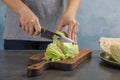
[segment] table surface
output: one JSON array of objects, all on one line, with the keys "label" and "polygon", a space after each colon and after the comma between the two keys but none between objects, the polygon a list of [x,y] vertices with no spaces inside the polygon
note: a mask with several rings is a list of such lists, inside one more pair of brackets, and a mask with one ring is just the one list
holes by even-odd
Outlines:
[{"label": "table surface", "polygon": [[43,71],[45,72],[41,75],[36,77],[27,77],[27,72],[28,58],[33,55],[36,54],[40,53],[42,51],[38,50],[28,50],[30,51],[24,50],[18,50],[12,51],[13,50],[9,51],[0,51],[0,80],[120,80],[120,68],[115,67],[107,65],[108,64],[103,63],[99,57],[99,54],[103,51],[93,51],[92,53],[92,57],[89,59],[85,61],[81,64],[75,69],[72,71],[65,71],[53,70],[49,70]]}]

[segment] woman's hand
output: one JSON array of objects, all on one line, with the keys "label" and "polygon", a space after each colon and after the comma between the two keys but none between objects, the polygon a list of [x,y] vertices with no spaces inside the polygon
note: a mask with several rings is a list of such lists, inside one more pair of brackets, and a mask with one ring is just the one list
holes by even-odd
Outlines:
[{"label": "woman's hand", "polygon": [[26,32],[30,34],[38,35],[41,31],[41,27],[39,21],[39,20],[35,14],[24,4],[22,0],[11,0],[13,1],[7,0],[2,0],[8,7],[14,10],[14,11],[20,15],[20,25],[22,29]]},{"label": "woman's hand", "polygon": [[23,30],[29,34],[33,35],[37,35],[41,32],[41,28],[39,20],[37,17],[32,11],[28,10],[27,11],[23,10],[22,12],[21,10],[20,17],[20,25]]},{"label": "woman's hand", "polygon": [[68,4],[66,8],[65,12],[58,25],[57,30],[58,31],[60,31],[63,27],[68,26],[68,37],[72,39],[73,41],[74,39],[74,43],[77,43],[77,35],[79,28],[80,25],[75,18],[77,12],[79,7],[80,3],[81,0],[67,0],[68,2]]},{"label": "woman's hand", "polygon": [[59,23],[58,24],[57,31],[60,31],[63,27],[68,26],[68,38],[72,39],[76,44],[77,42],[77,32],[78,34],[80,24],[78,23],[74,16],[73,16],[69,14],[64,14]]}]

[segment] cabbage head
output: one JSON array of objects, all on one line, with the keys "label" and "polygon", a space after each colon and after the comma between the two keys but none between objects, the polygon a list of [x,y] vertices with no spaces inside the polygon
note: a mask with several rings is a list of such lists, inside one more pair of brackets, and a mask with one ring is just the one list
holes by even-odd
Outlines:
[{"label": "cabbage head", "polygon": [[[59,61],[60,60],[73,58],[79,53],[79,49],[77,44],[73,44],[68,42],[62,42],[57,35],[54,35],[53,38],[53,43],[51,43],[48,45],[46,50],[44,59],[48,61],[54,61],[52,62],[56,61]],[[57,32],[56,33],[61,35],[62,36],[66,37],[68,35],[64,32],[61,31]]]}]

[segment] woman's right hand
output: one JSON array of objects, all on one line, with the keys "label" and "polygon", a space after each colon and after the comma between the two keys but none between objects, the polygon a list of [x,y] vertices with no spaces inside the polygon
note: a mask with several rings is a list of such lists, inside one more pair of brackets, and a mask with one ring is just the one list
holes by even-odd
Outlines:
[{"label": "woman's right hand", "polygon": [[41,28],[39,20],[35,14],[28,8],[30,7],[28,7],[24,4],[22,0],[11,0],[13,1],[7,0],[2,0],[6,5],[20,15],[20,25],[23,30],[28,33],[34,35],[32,34],[37,35],[41,32]]},{"label": "woman's right hand", "polygon": [[37,35],[40,34],[41,30],[41,26],[38,18],[31,10],[23,10],[22,12],[21,10],[20,17],[20,25],[23,30],[29,34],[33,35]]}]

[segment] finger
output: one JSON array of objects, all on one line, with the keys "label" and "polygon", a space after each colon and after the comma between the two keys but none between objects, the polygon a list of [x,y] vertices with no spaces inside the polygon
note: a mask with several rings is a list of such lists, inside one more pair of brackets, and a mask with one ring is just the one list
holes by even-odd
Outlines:
[{"label": "finger", "polygon": [[21,27],[27,34],[28,32],[28,24],[27,26],[28,22],[29,21],[22,21],[21,19]]},{"label": "finger", "polygon": [[75,25],[73,31],[72,36],[72,40],[74,40],[74,45],[76,42],[76,38],[77,34],[76,30],[76,26]]},{"label": "finger", "polygon": [[72,34],[74,25],[75,24],[71,23],[68,25],[68,38],[69,38],[73,40],[72,38]]},{"label": "finger", "polygon": [[38,30],[37,32],[38,26],[36,25],[34,26],[35,32],[34,30],[34,35],[38,35]]},{"label": "finger", "polygon": [[78,22],[76,23],[77,29],[78,31],[77,32],[79,31],[80,25]]},{"label": "finger", "polygon": [[33,35],[34,33],[34,28],[32,23],[29,23],[29,34]]},{"label": "finger", "polygon": [[23,30],[25,30],[25,28],[24,28],[28,22],[29,21],[24,18],[25,17],[20,17],[20,24]]},{"label": "finger", "polygon": [[72,37],[70,38],[74,41],[73,45],[74,44],[76,43],[75,39],[76,41],[75,36],[75,26],[74,24],[73,30],[71,35]]},{"label": "finger", "polygon": [[24,24],[23,28],[26,33],[29,33],[29,24],[28,26],[29,22],[23,22],[23,26]]},{"label": "finger", "polygon": [[75,35],[73,36],[74,40],[73,44],[76,44],[77,42],[77,35]]},{"label": "finger", "polygon": [[35,29],[34,35],[36,35],[40,34],[41,30],[41,27],[39,22],[38,21],[34,27]]},{"label": "finger", "polygon": [[75,44],[77,44],[77,35],[75,35]]},{"label": "finger", "polygon": [[30,34],[29,33],[29,25],[26,25],[25,28],[26,33]]},{"label": "finger", "polygon": [[20,24],[21,29],[25,31],[24,27],[25,25],[20,21],[19,25]]},{"label": "finger", "polygon": [[79,29],[79,24],[77,22],[74,27],[72,35],[72,39],[76,42],[74,43],[77,43],[77,36]]}]

